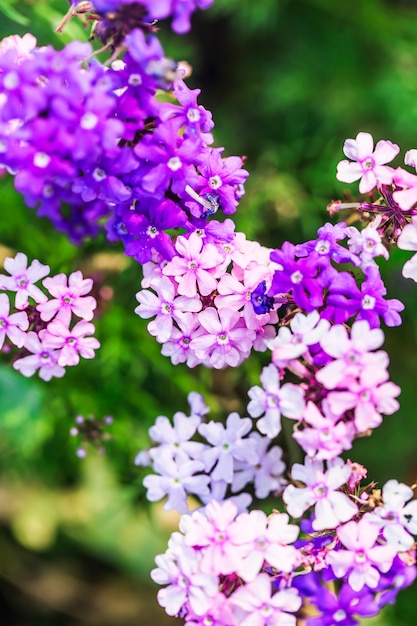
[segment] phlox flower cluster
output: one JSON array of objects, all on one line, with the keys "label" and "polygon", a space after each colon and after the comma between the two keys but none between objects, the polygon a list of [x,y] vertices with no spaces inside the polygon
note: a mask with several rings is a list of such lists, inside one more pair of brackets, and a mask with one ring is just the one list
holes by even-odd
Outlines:
[{"label": "phlox flower cluster", "polygon": [[[65,373],[65,367],[78,365],[80,358],[94,359],[96,349],[100,347],[99,341],[94,337],[95,327],[91,322],[96,306],[96,300],[91,296],[86,295],[92,290],[93,280],[83,277],[79,270],[67,277],[64,273],[49,277],[50,268],[35,259],[29,266],[27,256],[20,252],[13,258],[7,257],[3,265],[8,274],[0,274],[0,348],[6,353],[10,353],[13,347],[21,349],[14,356],[13,367],[26,377],[32,376],[36,371],[43,380],[48,381],[53,377],[62,377]],[[14,313],[10,302],[14,294]],[[38,284],[42,280],[43,290]]]},{"label": "phlox flower cluster", "polygon": [[[299,527],[291,523],[288,514],[276,510],[268,517],[261,511],[240,512],[232,501],[212,501],[203,509],[181,517],[180,530],[172,535],[166,553],[156,557],[157,568],[150,573],[154,581],[165,586],[158,593],[158,600],[169,615],[181,616],[187,624],[203,625],[213,623],[223,626],[294,624],[299,617],[305,619],[307,626],[321,626],[337,624],[352,625],[359,623],[357,617],[375,616],[386,603],[393,602],[399,590],[411,584],[416,577],[414,537],[417,529],[417,500],[411,500],[413,493],[407,486],[394,480],[388,481],[381,491],[373,489],[373,484],[363,488],[359,482],[366,472],[362,467],[339,458],[330,463],[325,471],[322,462],[307,459],[305,465],[295,464],[291,473],[298,485],[304,481],[305,487],[289,485],[283,494],[289,515],[299,518],[315,505],[314,512],[301,523],[302,532],[299,537]],[[303,614],[302,603],[303,599],[317,610]]]},{"label": "phlox flower cluster", "polygon": [[[344,146],[345,155],[351,160],[342,160],[337,167],[337,179],[343,182],[351,183],[359,180],[359,193],[370,195],[366,201],[348,203],[334,202],[329,205],[328,209],[331,214],[344,209],[355,210],[362,219],[364,212],[372,217],[378,216],[377,231],[388,244],[397,243],[399,248],[409,250],[416,250],[416,236],[412,233],[415,228],[409,222],[414,222],[417,211],[417,150],[413,149],[406,152],[404,159],[405,165],[414,169],[413,173],[401,167],[394,168],[388,165],[400,152],[399,146],[389,141],[379,141],[374,150],[374,141],[372,135],[361,131],[355,139],[347,139]],[[403,275],[417,281],[416,261],[405,263]]]},{"label": "phlox flower cluster", "polygon": [[[165,506],[185,512],[188,493],[196,496],[205,507],[181,518],[180,533],[173,533],[166,555],[159,555],[152,579],[166,586],[157,594],[160,603],[170,615],[177,615],[194,625],[217,623],[221,626],[291,624],[302,618],[308,626],[355,625],[360,617],[374,616],[416,578],[415,537],[417,530],[417,502],[410,487],[391,479],[379,491],[373,483],[362,485],[367,469],[354,462],[341,460],[340,453],[351,448],[355,437],[367,435],[382,422],[383,415],[392,415],[398,408],[399,387],[389,380],[387,353],[381,349],[385,337],[381,325],[398,326],[403,305],[399,300],[389,299],[376,261],[377,257],[388,258],[387,233],[394,220],[388,221],[382,210],[360,230],[342,223],[320,227],[316,239],[296,246],[288,243],[268,254],[268,273],[249,283],[247,292],[234,281],[242,275],[238,258],[216,284],[212,278],[223,261],[213,241],[206,267],[183,247],[182,259],[148,265],[136,312],[150,318],[152,299],[154,319],[148,329],[165,347],[164,338],[181,324],[181,312],[174,307],[174,296],[184,308],[182,315],[203,316],[222,305],[239,310],[249,330],[254,316],[272,315],[264,342],[271,351],[271,363],[261,371],[260,385],[250,388],[247,410],[258,433],[235,413],[229,416],[225,425],[198,419],[192,429],[214,446],[207,449],[205,443],[170,437],[170,452],[164,439],[151,428],[151,437],[160,444],[139,456],[158,473],[144,478],[150,501],[168,496]],[[234,477],[241,461],[233,450],[239,433],[273,451],[283,417],[295,421],[293,436],[307,454],[303,464],[293,464],[287,486],[281,477],[281,490],[285,513],[275,512],[268,518],[258,510],[247,511],[234,496],[238,489],[257,483],[251,473],[251,449],[245,448],[246,465],[241,482]],[[200,491],[184,488],[179,507],[175,507],[172,485],[164,475],[167,460],[180,459],[180,447],[191,444],[202,445],[182,460],[204,464],[204,482],[199,483]],[[395,194],[393,173],[386,163],[398,153],[395,146],[379,142],[372,161],[362,163],[365,194],[372,183]],[[269,534],[269,526],[281,523],[296,529],[277,562],[273,555],[284,547],[281,539]],[[156,309],[156,284],[169,276],[178,289]],[[404,229],[403,247],[416,250],[414,221]],[[230,487],[217,492],[209,486],[222,477]],[[354,168],[339,166],[339,179],[348,170],[353,181]],[[284,603],[283,593],[290,593],[292,609]],[[357,159],[371,157],[372,147],[365,156],[358,147]],[[203,272],[191,274],[197,267],[210,272],[206,282]],[[197,338],[202,331],[196,321],[192,328]],[[290,522],[290,516],[300,524],[301,533]],[[354,155],[355,144],[349,144],[348,156]],[[168,433],[167,418],[158,418]],[[303,603],[315,608],[303,613]],[[240,234],[226,244],[234,246]],[[265,497],[255,490],[255,498]],[[188,344],[194,345],[191,332]],[[191,302],[179,300],[190,296]]]},{"label": "phlox flower cluster", "polygon": [[259,351],[266,351],[266,340],[275,336],[273,324],[277,322],[277,313],[273,310],[257,313],[253,305],[259,283],[263,284],[265,289],[270,285],[275,265],[269,259],[270,251],[255,242],[247,241],[243,234],[239,233],[230,241],[220,238],[208,228],[185,236],[179,236],[175,245],[175,256],[166,264],[151,262],[145,266],[145,276],[142,282],[144,289],[136,295],[139,305],[134,312],[146,319],[153,318],[147,328],[162,346],[162,354],[169,356],[174,364],[185,362],[190,368],[200,364],[218,369],[227,366],[236,367],[249,356],[252,348]]},{"label": "phlox flower cluster", "polygon": [[246,485],[253,484],[256,498],[265,498],[272,493],[281,493],[285,484],[283,476],[285,465],[282,460],[282,449],[277,445],[270,446],[269,440],[255,432],[251,432],[252,426],[250,418],[242,418],[236,413],[231,413],[224,424],[204,419],[209,411],[200,395],[194,392],[189,395],[190,416],[178,411],[173,418],[173,423],[165,416],[159,416],[149,432],[155,446],[138,454],[135,461],[137,465],[150,466],[154,473],[147,475],[143,482],[147,490],[147,498],[151,501],[157,501],[167,497],[164,506],[166,510],[174,509],[184,513],[188,511],[190,494],[205,504],[213,500],[219,501],[231,500],[240,511],[246,510],[252,499],[248,493],[241,493]]},{"label": "phlox flower cluster", "polygon": [[[27,46],[27,54],[22,57],[20,40],[14,39],[0,49],[0,161],[15,178],[15,186],[23,195],[28,206],[37,208],[38,214],[50,218],[57,229],[66,232],[75,243],[79,243],[87,236],[94,236],[105,222],[108,240],[123,242],[127,254],[142,264],[151,260],[156,252],[167,262],[177,254],[174,245],[179,229],[189,234],[209,227],[209,218],[219,210],[227,214],[235,213],[248,174],[240,157],[224,157],[222,148],[212,147],[212,116],[197,100],[201,90],[187,88],[175,61],[167,59],[156,35],[140,19],[138,25],[123,36],[120,51],[128,49],[122,60],[115,60],[109,68],[92,59],[93,51],[89,43],[72,42],[58,52],[49,46],[42,48]],[[224,226],[216,222],[210,229],[224,239],[231,238],[231,222]],[[132,3],[122,5],[127,9],[143,5]],[[165,91],[162,101],[158,96]]]},{"label": "phlox flower cluster", "polygon": [[[353,323],[351,329],[340,323],[330,327],[328,321],[320,318],[316,311],[306,315],[298,312],[288,326],[281,327],[276,338],[270,341],[272,352],[272,363],[263,369],[261,377],[262,387],[256,386],[249,390],[248,414],[257,419],[256,426],[259,431],[273,440],[281,431],[281,415],[294,420],[295,424],[293,436],[309,457],[321,460],[331,460],[345,450],[351,449],[353,438],[368,434],[381,423],[383,415],[390,415],[397,411],[399,406],[397,399],[401,389],[389,379],[387,368],[389,361],[387,352],[374,350],[383,344],[384,334],[380,328],[370,328],[368,320],[360,320]],[[288,373],[299,376],[300,384],[282,383]]]}]

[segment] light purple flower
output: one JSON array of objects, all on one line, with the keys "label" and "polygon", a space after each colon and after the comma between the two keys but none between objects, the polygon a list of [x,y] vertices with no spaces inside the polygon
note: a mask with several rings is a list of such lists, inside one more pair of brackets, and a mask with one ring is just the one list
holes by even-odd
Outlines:
[{"label": "light purple flower", "polygon": [[155,319],[148,324],[148,330],[151,335],[155,336],[160,343],[164,343],[170,339],[174,327],[173,322],[179,323],[183,318],[184,312],[196,312],[201,310],[202,306],[201,300],[197,297],[192,298],[185,296],[177,296],[175,286],[171,280],[166,276],[162,276],[159,281],[154,280],[151,287],[156,291],[156,295],[148,290],[142,290],[136,294],[136,298],[140,304],[135,308],[135,313],[144,318],[156,316]]},{"label": "light purple flower", "polygon": [[297,487],[290,485],[284,490],[283,499],[287,506],[287,511],[294,517],[301,517],[308,508],[315,505],[315,518],[312,524],[313,529],[317,531],[336,527],[352,518],[357,512],[357,507],[347,495],[337,490],[348,481],[351,471],[349,467],[339,458],[335,459],[332,463],[328,462],[329,468],[325,473],[323,466],[323,462],[306,457],[304,465],[296,463],[291,470],[291,475],[294,480],[303,482],[307,487]]},{"label": "light purple flower", "polygon": [[26,337],[25,331],[29,328],[29,321],[25,312],[20,312],[9,314],[10,306],[8,295],[2,293],[0,296],[0,351],[3,346],[6,336],[15,345],[20,348],[24,345]]},{"label": "light purple flower", "polygon": [[367,519],[378,527],[383,529],[383,533],[387,543],[400,552],[409,550],[414,544],[414,539],[413,535],[417,534],[417,500],[411,500],[414,495],[413,490],[408,486],[394,479],[390,479],[383,487],[382,491],[383,505],[378,507],[371,513],[365,514],[365,519]]},{"label": "light purple flower", "polygon": [[366,585],[373,590],[377,587],[381,572],[387,572],[390,568],[397,551],[388,545],[381,545],[376,543],[379,533],[379,529],[377,525],[372,524],[363,518],[359,522],[351,521],[337,529],[337,536],[346,549],[328,551],[327,562],[332,568],[336,577],[341,578],[348,573],[348,582],[354,591],[359,591]]},{"label": "light purple flower", "polygon": [[38,335],[32,331],[27,334],[24,346],[31,354],[14,362],[13,367],[26,377],[30,377],[39,369],[39,377],[48,382],[53,377],[63,377],[66,369],[58,364],[59,351],[45,347],[41,341],[41,335],[43,331]]},{"label": "light purple flower", "polygon": [[391,184],[394,170],[386,164],[393,160],[400,150],[399,146],[389,141],[382,140],[378,142],[374,150],[373,136],[365,132],[360,132],[355,139],[346,139],[343,150],[345,155],[354,162],[344,160],[339,163],[337,169],[337,179],[342,182],[351,183],[360,179],[359,189],[360,193],[368,193],[378,184]]},{"label": "light purple flower", "polygon": [[260,379],[264,387],[255,386],[251,388],[248,393],[251,400],[248,405],[247,409],[250,416],[254,418],[265,416],[258,420],[256,426],[261,433],[272,439],[276,437],[281,430],[281,414],[291,419],[300,419],[305,408],[304,391],[301,386],[290,383],[286,383],[280,387],[280,377],[278,369],[272,363],[263,369]]},{"label": "light purple flower", "polygon": [[147,498],[151,501],[157,501],[168,495],[168,498],[164,505],[165,510],[170,510],[174,509],[184,514],[188,509],[186,500],[188,494],[192,493],[198,496],[203,496],[209,493],[208,484],[210,480],[208,476],[197,473],[204,470],[204,464],[199,461],[195,461],[173,460],[169,451],[163,449],[158,457],[154,459],[153,468],[156,474],[150,474],[144,478],[143,483],[147,490]]},{"label": "light purple flower", "polygon": [[16,292],[15,308],[20,309],[24,309],[28,304],[28,298],[31,297],[38,303],[46,302],[48,298],[34,283],[45,277],[50,271],[49,266],[43,265],[36,259],[28,266],[28,258],[24,253],[20,252],[13,258],[7,257],[4,262],[4,268],[9,272],[10,276],[0,275],[0,289],[12,291]]},{"label": "light purple flower", "polygon": [[250,418],[242,418],[236,413],[232,413],[227,417],[226,426],[217,422],[211,421],[207,424],[201,424],[197,430],[207,441],[212,446],[205,450],[201,456],[201,460],[205,465],[206,472],[210,472],[213,480],[223,480],[229,483],[233,483],[233,476],[235,461],[245,461],[255,464],[258,460],[258,456],[256,452],[256,442],[252,439],[243,437],[250,431],[252,424]]}]

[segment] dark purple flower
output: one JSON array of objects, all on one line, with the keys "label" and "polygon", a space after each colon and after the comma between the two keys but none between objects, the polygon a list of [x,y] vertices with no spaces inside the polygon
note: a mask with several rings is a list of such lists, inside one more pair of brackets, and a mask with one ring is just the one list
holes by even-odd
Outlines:
[{"label": "dark purple flower", "polygon": [[386,289],[377,266],[370,266],[365,271],[366,279],[359,288],[353,276],[345,272],[339,273],[330,284],[327,302],[332,308],[326,309],[324,316],[338,323],[342,323],[357,314],[357,320],[366,319],[372,328],[380,327],[380,316],[387,326],[396,326],[401,324],[401,318],[398,312],[404,310],[404,306],[398,299],[385,300]]},{"label": "dark purple flower", "polygon": [[161,202],[155,201],[150,201],[146,211],[141,214],[136,212],[126,211],[124,217],[124,221],[128,234],[135,236],[126,245],[126,254],[133,257],[139,262],[143,264],[151,260],[152,256],[152,250],[154,249],[161,253],[165,259],[171,260],[176,254],[170,235],[164,232],[165,230],[178,228],[184,225],[187,219],[185,212],[173,201],[166,199]]},{"label": "dark purple flower", "polygon": [[318,280],[318,277],[325,262],[329,263],[328,259],[320,257],[314,252],[308,257],[296,260],[296,247],[288,242],[285,242],[280,250],[276,249],[271,254],[271,260],[281,265],[282,269],[275,270],[268,296],[273,296],[281,294],[292,294],[296,304],[308,312],[323,306],[323,289]]}]

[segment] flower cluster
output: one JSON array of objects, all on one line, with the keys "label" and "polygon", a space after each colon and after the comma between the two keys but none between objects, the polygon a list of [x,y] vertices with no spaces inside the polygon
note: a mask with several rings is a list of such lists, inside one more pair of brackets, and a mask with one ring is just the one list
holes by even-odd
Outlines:
[{"label": "flower cluster", "polygon": [[[27,205],[38,209],[38,214],[49,218],[57,229],[66,232],[75,243],[96,234],[104,221],[109,241],[122,241],[128,254],[141,264],[149,262],[157,252],[166,262],[175,256],[174,243],[179,230],[185,228],[188,234],[208,227],[222,238],[230,234],[230,226],[209,225],[208,219],[219,210],[229,215],[236,210],[248,174],[240,157],[223,157],[223,149],[211,147],[213,123],[210,112],[197,102],[200,90],[187,87],[175,62],[166,58],[159,41],[153,33],[137,26],[125,36],[123,48],[129,48],[122,60],[117,60],[108,68],[93,60],[91,44],[73,42],[61,50],[33,47],[33,41],[28,42],[22,55],[23,40],[12,40],[0,50],[0,161],[15,177],[15,187],[23,194]],[[171,93],[172,98],[157,99],[161,90]]]},{"label": "flower cluster", "polygon": [[[362,485],[367,469],[340,457],[357,436],[367,435],[398,408],[399,387],[389,380],[382,325],[398,327],[403,303],[388,298],[376,258],[388,258],[388,244],[417,251],[417,175],[388,165],[400,151],[390,140],[377,142],[366,132],[344,142],[345,159],[337,167],[339,181],[357,182],[367,201],[352,203],[332,202],[330,214],[349,208],[368,219],[361,230],[344,222],[323,225],[313,240],[297,245],[288,242],[272,251],[236,232],[232,219],[211,219],[218,214],[232,215],[237,210],[248,174],[242,157],[224,157],[222,148],[213,147],[213,117],[198,101],[200,91],[187,88],[184,70],[167,58],[156,36],[155,20],[171,17],[175,32],[188,31],[192,11],[210,6],[211,0],[95,0],[91,2],[72,1],[65,22],[75,14],[95,23],[95,32],[111,55],[105,66],[94,60],[91,45],[74,42],[58,52],[51,47],[39,48],[31,37],[9,39],[0,45],[0,165],[7,168],[26,201],[77,242],[96,233],[104,222],[109,241],[122,241],[126,253],[145,267],[136,313],[149,321],[148,328],[172,362],[217,368],[236,367],[254,350],[271,350],[271,360],[249,392],[248,418],[232,412],[223,423],[207,420],[208,409],[198,393],[189,395],[190,413],[158,418],[149,433],[155,445],[139,453],[135,463],[152,468],[144,480],[150,502],[166,498],[165,507],[185,514],[164,555],[159,555],[151,578],[164,586],[157,598],[168,614],[183,617],[189,626],[295,626],[298,618],[308,626],[353,625],[358,617],[375,615],[416,577],[414,537],[417,533],[417,502],[410,487],[391,479],[378,491],[373,483]],[[82,358],[92,358],[100,344],[94,337],[92,283],[79,272],[48,277],[49,268],[20,254],[4,263],[9,276],[0,276],[0,344],[6,353],[14,346],[21,350],[13,366],[25,376],[58,377]],[[283,450],[276,444],[282,417],[295,421],[293,436],[307,454],[304,463],[293,464],[290,477],[284,478]],[[101,446],[105,422],[78,416],[71,434]],[[287,512],[247,511],[254,497],[281,497]],[[417,279],[417,255],[405,264],[404,275]],[[417,150],[406,152],[405,165],[417,167]],[[15,293],[14,312],[9,312],[11,293]],[[307,604],[316,608],[316,616],[304,610]],[[86,455],[82,444],[77,455]]]},{"label": "flower cluster", "polygon": [[[64,273],[49,278],[50,268],[35,259],[29,266],[26,254],[19,252],[14,258],[7,257],[3,265],[9,275],[0,275],[0,345],[4,353],[9,353],[13,345],[20,349],[12,366],[26,377],[32,376],[37,370],[43,380],[48,381],[53,377],[62,377],[65,373],[65,367],[78,365],[80,358],[94,359],[96,349],[100,347],[98,340],[92,336],[96,329],[91,322],[96,306],[96,300],[91,296],[86,295],[91,291],[93,284],[92,279],[85,279],[79,270],[67,277]],[[9,294],[15,293],[14,307],[17,311],[11,312]],[[47,294],[37,284],[41,279]],[[80,319],[74,325],[74,317]]]},{"label": "flower cluster", "polygon": [[[365,212],[373,217],[378,216],[379,220],[377,227],[378,231],[387,243],[398,243],[402,247],[399,241],[405,228],[417,213],[417,175],[400,167],[395,169],[388,165],[398,154],[400,150],[399,146],[389,141],[379,141],[374,150],[374,142],[372,136],[365,132],[360,132],[355,139],[346,139],[344,147],[344,153],[351,161],[344,160],[339,163],[337,169],[337,177],[340,181],[349,183],[359,181],[359,193],[371,195],[366,201],[350,203],[334,202],[329,205],[328,209],[331,214],[344,209],[354,210],[358,212],[360,216]],[[413,149],[406,152],[404,160],[406,165],[417,169],[417,151]],[[411,278],[417,279],[417,274],[404,274]],[[380,194],[378,198],[373,197],[375,190]],[[411,249],[406,245],[405,249]]]},{"label": "flower cluster", "polygon": [[[198,500],[205,507],[183,517],[165,555],[158,556],[152,578],[166,587],[157,594],[160,603],[170,615],[178,615],[194,626],[215,623],[220,626],[294,624],[301,617],[308,626],[357,625],[359,617],[374,616],[415,578],[415,536],[417,532],[417,502],[410,487],[391,479],[379,491],[373,483],[362,485],[367,472],[360,464],[342,460],[339,455],[350,448],[355,437],[367,435],[398,408],[399,387],[389,380],[387,352],[380,349],[385,339],[381,325],[394,326],[401,324],[402,302],[389,298],[375,258],[388,258],[386,209],[381,202],[381,212],[360,230],[342,223],[320,227],[316,239],[296,246],[288,243],[266,255],[262,263],[251,252],[252,262],[243,266],[240,233],[226,245],[238,248],[230,271],[212,241],[198,244],[194,234],[184,240],[181,257],[159,265],[156,259],[145,268],[144,291],[138,293],[138,315],[155,318],[149,325],[149,332],[163,344],[163,354],[186,317],[195,318],[186,345],[197,346],[201,335],[207,348],[212,345],[201,328],[208,319],[212,334],[223,331],[214,324],[215,306],[220,320],[237,310],[248,331],[265,315],[269,316],[264,345],[271,350],[271,363],[261,371],[261,385],[250,388],[247,411],[254,422],[232,413],[225,424],[202,421],[207,409],[196,411],[189,417],[176,413],[173,428],[167,418],[159,418],[149,434],[158,445],[138,455],[138,462],[152,466],[154,473],[143,479],[151,501],[168,497],[164,506],[184,512]],[[293,464],[287,487],[281,473],[279,489],[259,491],[253,468],[267,467],[258,450],[273,452],[283,416],[296,422],[293,435],[306,454],[305,462]],[[375,153],[375,168],[363,165],[368,174],[364,184],[369,185],[374,173],[380,187],[393,185],[386,162],[395,149],[380,142]],[[268,519],[263,512],[246,509],[251,502],[242,498],[253,483],[257,499],[281,493],[286,512],[275,511]],[[405,227],[402,247],[416,250],[417,222]],[[194,242],[200,254],[210,242],[212,247],[203,262],[189,255],[184,241]],[[201,353],[205,366],[224,366],[228,360],[217,361],[217,351]],[[150,294],[164,281],[166,296]],[[177,359],[193,367],[197,362],[194,356]],[[302,534],[289,520],[298,518]],[[216,269],[223,263],[223,276],[216,277]],[[219,478],[225,483],[222,489],[213,488]],[[348,165],[338,166],[340,179]],[[197,432],[201,439],[189,441]],[[275,466],[282,462],[281,450]]]},{"label": "flower cluster", "polygon": [[[221,501],[225,498],[229,499],[241,510],[246,510],[252,499],[248,493],[240,493],[246,485],[253,484],[256,498],[265,498],[272,493],[277,494],[281,493],[286,483],[283,477],[285,466],[282,460],[282,450],[278,445],[270,446],[269,440],[254,432],[247,436],[252,427],[251,420],[232,413],[228,416],[225,425],[215,421],[206,422],[203,418],[209,411],[200,395],[194,392],[189,395],[190,413],[189,417],[181,412],[175,413],[172,424],[166,416],[159,416],[150,431],[150,436],[156,445],[147,451],[141,451],[137,456],[135,461],[137,465],[151,466],[155,473],[147,475],[143,482],[147,490],[147,498],[151,501],[156,501],[168,496],[164,506],[166,510],[175,509],[183,513],[188,511],[188,495],[197,496],[203,504],[212,500]],[[197,433],[200,437],[199,441],[191,440]]]},{"label": "flower cluster", "polygon": [[[284,494],[289,512],[298,518],[315,503],[314,514],[302,522],[302,533],[299,538],[299,527],[290,523],[288,514],[275,511],[269,516],[258,510],[239,513],[234,503],[212,501],[204,509],[182,517],[180,523],[180,533],[173,533],[165,554],[156,557],[157,568],[151,572],[152,579],[165,587],[158,592],[158,600],[169,615],[181,615],[186,623],[194,626],[214,623],[223,626],[249,625],[274,626],[281,623],[295,626],[297,618],[304,617],[307,625],[358,624],[357,616],[375,616],[385,604],[393,601],[399,590],[411,584],[416,577],[414,539],[412,535],[417,532],[417,500],[409,501],[414,493],[405,485],[391,479],[384,485],[382,492],[360,486],[360,467],[335,459],[324,473],[321,462],[311,462],[293,467],[294,480],[306,482],[306,488],[288,486]],[[318,611],[314,617],[304,614],[302,607],[303,598]],[[335,530],[320,534],[313,531],[325,528]],[[329,583],[338,590],[337,594],[330,592]]]},{"label": "flower cluster", "polygon": [[142,282],[144,289],[137,294],[139,305],[134,311],[143,318],[155,317],[148,325],[149,332],[162,344],[162,354],[169,356],[174,364],[185,362],[190,367],[200,364],[218,369],[227,366],[238,366],[249,354],[252,348],[259,351],[266,350],[266,340],[276,336],[272,325],[278,319],[275,311],[266,309],[257,313],[253,305],[260,281],[266,290],[271,283],[274,266],[269,260],[270,250],[248,240],[239,232],[232,240],[225,231],[223,240],[219,238],[220,226],[214,234],[209,228],[192,233],[189,237],[179,236],[175,246],[176,255],[166,264],[151,262],[145,267],[145,276]]}]

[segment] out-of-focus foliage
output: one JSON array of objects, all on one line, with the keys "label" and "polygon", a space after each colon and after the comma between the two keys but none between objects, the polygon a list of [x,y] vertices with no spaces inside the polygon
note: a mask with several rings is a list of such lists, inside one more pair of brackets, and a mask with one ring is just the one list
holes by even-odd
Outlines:
[{"label": "out-of-focus foliage", "polygon": [[[238,371],[215,373],[199,368],[190,372],[185,366],[172,366],[146,331],[146,323],[133,313],[140,284],[140,268],[102,237],[78,249],[23,205],[9,178],[3,178],[1,185],[0,253],[3,257],[19,250],[50,265],[52,274],[80,269],[95,280],[100,312],[96,332],[103,346],[95,359],[68,370],[64,378],[50,383],[20,377],[4,361],[0,368],[0,596],[7,624],[39,626],[99,624],[119,626],[173,623],[156,607],[155,589],[146,587],[155,552],[161,551],[178,517],[162,515],[161,506],[147,506],[139,472],[132,464],[136,451],[149,445],[147,429],[158,415],[186,409],[186,396],[191,389],[205,393],[215,415],[245,409],[247,388],[255,383],[265,356],[252,358]],[[245,154],[251,175],[236,218],[238,229],[270,246],[309,239],[327,218],[325,208],[330,200],[344,196],[347,186],[337,182],[334,175],[344,139],[366,130],[379,139],[390,139],[406,150],[417,146],[417,4],[412,1],[367,0],[353,3],[347,0],[217,0],[211,10],[194,15],[192,32],[182,38],[175,36],[161,23],[161,39],[169,55],[192,63],[191,87],[202,87],[201,102],[214,113],[216,143],[225,147],[225,154]],[[409,255],[395,250],[384,272],[392,296],[407,303],[404,327],[387,331],[387,347],[392,359],[392,379],[403,387],[400,413],[389,417],[371,437],[356,442],[350,457],[369,466],[371,478],[382,482],[391,477],[413,483],[417,476],[416,387],[417,355],[417,286],[401,278],[401,266]],[[74,19],[61,36],[53,32],[69,6],[65,0],[0,0],[0,37],[32,30],[41,45],[61,46],[74,37],[86,40],[90,32]],[[86,460],[75,457],[76,442],[68,433],[77,414],[115,417],[104,458],[90,449]],[[406,626],[416,624],[414,590],[410,590],[372,624]]]}]

